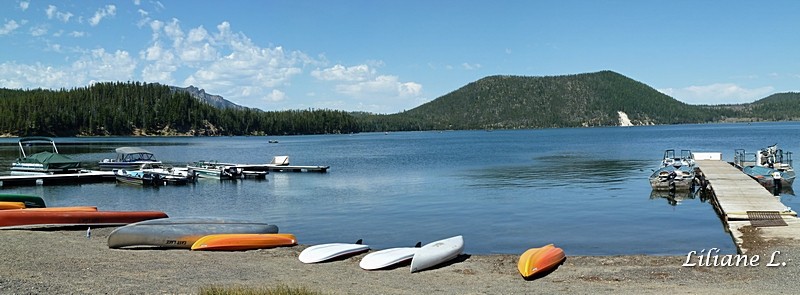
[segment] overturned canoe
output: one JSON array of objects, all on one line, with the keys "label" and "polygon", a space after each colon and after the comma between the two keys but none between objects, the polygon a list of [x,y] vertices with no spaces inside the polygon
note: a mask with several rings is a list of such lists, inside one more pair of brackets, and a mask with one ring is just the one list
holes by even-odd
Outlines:
[{"label": "overturned canoe", "polygon": [[88,225],[97,226],[115,226],[133,223],[140,221],[168,217],[165,213],[158,211],[47,211],[39,210],[20,209],[16,210],[0,210],[0,229],[15,229],[38,228]]},{"label": "overturned canoe", "polygon": [[217,234],[205,236],[197,240],[191,247],[192,250],[223,251],[241,251],[279,247],[284,246],[292,246],[297,244],[296,237],[292,234]]},{"label": "overturned canoe", "polygon": [[518,263],[518,269],[521,275],[527,279],[535,276],[533,275],[544,273],[552,269],[562,263],[566,257],[562,249],[556,247],[552,244],[550,244],[540,248],[531,248],[524,252],[521,256]]},{"label": "overturned canoe", "polygon": [[316,263],[331,260],[335,258],[354,254],[367,251],[369,250],[369,245],[362,245],[362,240],[358,240],[355,244],[339,243],[322,244],[309,247],[304,250],[299,254],[298,259],[304,263]]},{"label": "overturned canoe", "polygon": [[4,201],[0,201],[0,210],[19,209],[24,209],[25,207],[25,203],[23,202],[14,202]]},{"label": "overturned canoe", "polygon": [[21,202],[25,203],[25,208],[41,208],[46,207],[44,201],[41,197],[37,196],[30,195],[16,194],[0,194],[0,201],[15,202]]},{"label": "overturned canoe", "polygon": [[421,247],[413,256],[410,269],[412,273],[433,267],[444,263],[456,258],[463,252],[464,244],[463,236],[457,236],[429,243]]},{"label": "overturned canoe", "polygon": [[171,218],[152,220],[130,224],[116,229],[108,236],[108,248],[135,247],[141,246],[148,247],[177,248],[190,249],[195,242],[205,236],[217,234],[229,234],[233,233],[242,234],[255,234],[278,233],[277,225],[238,219],[195,217],[183,217],[181,218]]}]

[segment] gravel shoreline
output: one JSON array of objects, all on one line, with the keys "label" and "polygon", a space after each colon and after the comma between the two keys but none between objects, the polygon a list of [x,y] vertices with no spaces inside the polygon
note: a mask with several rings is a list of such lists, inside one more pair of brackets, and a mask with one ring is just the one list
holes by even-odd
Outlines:
[{"label": "gravel shoreline", "polygon": [[[87,239],[83,230],[29,231],[18,230],[0,231],[3,253],[0,262],[0,294],[197,294],[200,288],[214,285],[261,287],[282,284],[292,287],[303,287],[326,294],[529,294],[533,293],[616,294],[622,293],[653,294],[670,293],[705,294],[727,292],[734,294],[755,293],[796,293],[800,276],[800,244],[795,240],[769,241],[747,255],[760,255],[760,266],[718,267],[699,266],[684,267],[687,256],[656,256],[636,255],[614,256],[569,256],[563,265],[547,276],[531,281],[524,281],[516,270],[517,255],[462,255],[457,261],[439,268],[412,274],[406,265],[388,270],[364,271],[357,265],[364,254],[337,261],[317,264],[303,264],[296,258],[306,246],[301,246],[240,252],[204,252],[184,250],[129,250],[109,249],[106,244],[107,236],[114,228],[92,229],[92,237]],[[776,257],[779,262],[786,262],[786,266],[766,267],[770,257],[776,251],[781,251]]]}]

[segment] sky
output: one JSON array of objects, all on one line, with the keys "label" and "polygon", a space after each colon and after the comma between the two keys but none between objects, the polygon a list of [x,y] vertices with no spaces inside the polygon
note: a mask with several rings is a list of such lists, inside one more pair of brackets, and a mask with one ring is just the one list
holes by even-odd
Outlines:
[{"label": "sky", "polygon": [[328,109],[389,114],[409,110],[484,77],[494,75],[541,76],[566,75],[611,70],[648,85],[687,104],[731,104],[752,102],[778,92],[800,92],[800,1],[603,1],[528,1],[414,0],[392,1],[290,0],[184,1],[152,0],[90,1],[0,0],[0,88],[23,89],[69,89],[109,81],[137,81],[186,87],[192,85],[243,106],[265,110]]}]

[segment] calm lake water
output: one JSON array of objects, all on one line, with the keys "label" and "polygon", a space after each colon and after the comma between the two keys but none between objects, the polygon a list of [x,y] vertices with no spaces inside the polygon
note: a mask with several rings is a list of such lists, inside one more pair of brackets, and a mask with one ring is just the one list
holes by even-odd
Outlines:
[{"label": "calm lake water", "polygon": [[[732,161],[734,149],[742,148],[750,152],[776,143],[786,151],[800,151],[800,123],[754,123],[569,129],[370,133],[361,134],[272,137],[131,138],[55,138],[61,152],[91,165],[104,158],[113,157],[113,149],[120,146],[140,146],[153,152],[162,161],[177,166],[199,160],[244,163],[265,163],[278,155],[288,155],[293,165],[330,165],[329,173],[269,173],[267,180],[216,181],[203,179],[192,185],[151,188],[111,183],[3,188],[0,192],[41,195],[50,206],[96,205],[102,210],[161,210],[173,217],[200,216],[239,217],[276,223],[282,232],[295,233],[302,244],[363,241],[374,249],[408,246],[463,234],[468,254],[517,253],[552,242],[571,255],[600,255],[633,254],[684,255],[690,251],[715,247],[732,254],[736,249],[709,202],[699,197],[683,199],[676,204],[664,196],[652,195],[647,176],[656,168],[665,149],[690,149],[696,152],[723,152],[723,160]],[[0,138],[0,170],[6,171],[17,154],[16,138]],[[800,209],[800,201],[789,191],[780,196],[785,205]],[[278,144],[268,144],[267,139],[278,139]]]}]

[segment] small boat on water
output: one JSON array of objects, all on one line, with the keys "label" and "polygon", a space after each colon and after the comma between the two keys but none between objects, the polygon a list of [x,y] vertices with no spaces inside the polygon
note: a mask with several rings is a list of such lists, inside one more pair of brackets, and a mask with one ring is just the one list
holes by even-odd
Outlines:
[{"label": "small boat on water", "polygon": [[92,226],[116,226],[128,224],[146,220],[161,218],[166,218],[167,216],[164,212],[156,211],[72,211],[38,210],[18,209],[16,210],[0,210],[0,229],[16,229],[39,228],[91,225]]},{"label": "small boat on water", "polygon": [[98,163],[100,170],[105,170],[107,171],[119,169],[132,170],[138,170],[144,168],[145,165],[152,164],[161,164],[162,162],[156,159],[152,153],[142,148],[136,147],[120,147],[115,150],[116,154],[116,158],[112,159],[104,159]]},{"label": "small boat on water", "polygon": [[693,154],[690,150],[681,150],[680,156],[677,155],[674,149],[669,149],[664,151],[664,156],[658,169],[653,172],[649,178],[650,183],[653,190],[690,190],[694,187],[695,181],[695,162]]},{"label": "small boat on water", "polygon": [[243,177],[243,168],[237,168],[235,164],[221,163],[214,161],[199,161],[187,167],[190,175],[194,175],[199,178],[208,178],[222,180],[237,179]]},{"label": "small boat on water", "polygon": [[518,270],[522,276],[526,279],[534,278],[538,274],[544,274],[553,269],[565,261],[566,257],[563,250],[554,246],[553,244],[549,244],[540,248],[533,248],[529,249],[522,254],[518,262]]},{"label": "small boat on water", "polygon": [[44,200],[38,196],[18,194],[7,194],[3,193],[5,194],[0,194],[0,201],[7,202],[23,202],[26,208],[42,208],[46,207]]},{"label": "small boat on water", "polygon": [[241,251],[279,247],[286,246],[293,246],[297,244],[296,238],[293,234],[283,233],[284,234],[277,233],[275,234],[218,234],[205,236],[199,239],[191,246],[191,250],[218,251]]},{"label": "small boat on water", "polygon": [[747,154],[744,149],[737,149],[734,153],[734,164],[746,174],[753,178],[766,188],[774,188],[791,187],[796,176],[792,166],[792,152],[783,151],[775,144],[754,153]]},{"label": "small boat on water", "polygon": [[80,161],[74,160],[59,153],[54,141],[50,138],[44,137],[26,137],[20,139],[18,143],[20,156],[12,163],[11,170],[11,175],[49,174],[59,174],[78,173],[82,170]]},{"label": "small boat on water", "polygon": [[[188,173],[188,170],[175,169],[169,168],[146,168],[144,169],[131,171],[120,169],[114,171],[116,180],[121,183],[148,186],[175,185],[184,185],[194,180]],[[149,164],[144,166],[148,167]]]},{"label": "small boat on water", "polygon": [[457,258],[463,251],[464,247],[464,242],[463,237],[461,235],[449,238],[432,242],[421,247],[413,256],[410,268],[411,272],[416,272],[431,268]]},{"label": "small boat on water", "polygon": [[183,217],[179,218],[168,218],[144,221],[123,226],[114,230],[108,237],[108,248],[137,247],[151,247],[191,249],[192,245],[201,238],[205,236],[217,234],[261,234],[278,233],[278,227],[273,224],[248,220],[204,217]]}]

